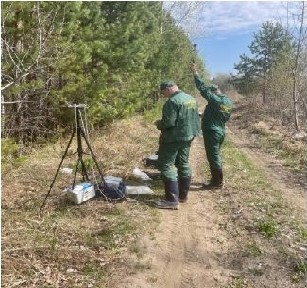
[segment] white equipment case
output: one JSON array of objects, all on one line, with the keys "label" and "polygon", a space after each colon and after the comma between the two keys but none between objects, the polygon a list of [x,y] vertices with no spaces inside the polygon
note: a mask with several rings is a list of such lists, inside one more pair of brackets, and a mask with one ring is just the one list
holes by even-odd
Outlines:
[{"label": "white equipment case", "polygon": [[67,195],[68,199],[72,201],[76,204],[80,204],[90,199],[95,197],[95,193],[94,186],[90,183],[84,182],[86,183],[80,183],[76,185],[75,185],[74,189],[67,189]]}]

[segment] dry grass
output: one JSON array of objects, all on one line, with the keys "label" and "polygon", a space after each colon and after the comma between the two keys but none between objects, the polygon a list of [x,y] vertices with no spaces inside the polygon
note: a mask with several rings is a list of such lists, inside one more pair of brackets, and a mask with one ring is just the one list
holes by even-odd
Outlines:
[{"label": "dry grass", "polygon": [[307,159],[306,138],[295,138],[296,133],[288,127],[283,126],[280,121],[270,116],[259,108],[254,106],[250,103],[237,103],[236,114],[232,119],[232,123],[239,127],[239,129],[245,130],[251,134],[251,140],[262,149],[267,152],[268,152],[280,160],[283,165],[288,167],[297,173],[299,173],[303,176],[306,172]]},{"label": "dry grass", "polygon": [[[69,139],[64,139],[56,145],[49,146],[32,154],[27,161],[17,168],[4,171],[2,181],[2,283],[3,287],[105,287],[109,276],[116,272],[116,264],[120,259],[121,252],[129,248],[148,225],[155,225],[145,219],[153,217],[152,208],[139,201],[116,203],[109,203],[102,200],[89,201],[78,206],[72,204],[67,201],[63,192],[64,188],[72,184],[73,175],[59,173],[54,186],[41,213],[39,209],[52,181]],[[121,176],[125,179],[130,179],[134,167],[142,167],[142,157],[152,154],[157,148],[158,132],[153,125],[149,125],[143,122],[142,117],[117,122],[91,136],[90,142],[99,165],[105,175]],[[77,159],[75,142],[74,140],[61,167],[74,167]],[[141,220],[142,226],[136,224]],[[85,144],[83,149],[88,152]]]},{"label": "dry grass", "polygon": [[[143,250],[137,245],[139,237],[150,231],[157,224],[158,218],[156,210],[151,208],[151,204],[139,198],[135,201],[127,201],[119,203],[110,203],[100,200],[89,201],[78,206],[68,203],[63,192],[64,187],[71,185],[74,176],[60,173],[44,208],[40,215],[39,210],[67,145],[69,139],[64,139],[56,145],[49,146],[42,150],[34,152],[29,159],[17,168],[4,171],[2,181],[2,287],[108,287],[108,281],[122,266],[124,252],[133,253],[138,257],[142,256]],[[231,287],[245,287],[244,279],[261,286],[268,275],[273,282],[275,275],[287,274],[284,281],[288,283],[298,283],[298,287],[303,287],[302,281],[306,278],[306,262],[303,256],[307,234],[306,229],[299,216],[290,209],[283,200],[279,191],[275,191],[267,181],[265,175],[249,161],[230,143],[226,143],[224,151],[225,166],[230,193],[216,194],[216,208],[224,218],[219,228],[228,232],[233,247],[229,247],[229,252],[219,256],[220,262],[229,265],[229,269],[237,268],[242,277],[234,279]],[[91,135],[91,144],[100,166],[105,175],[121,176],[128,182],[132,177],[132,170],[136,167],[142,168],[142,159],[157,150],[158,132],[153,125],[145,124],[142,117],[117,122]],[[73,167],[76,162],[76,145],[74,142],[62,167]],[[126,267],[128,272],[137,269],[147,269],[147,267]],[[162,193],[161,187],[155,187],[155,193]]]},{"label": "dry grass", "polygon": [[[307,273],[303,272],[307,264],[305,257],[307,233],[304,212],[297,207],[293,209],[281,191],[273,186],[263,171],[258,167],[230,142],[226,141],[224,148],[225,169],[228,180],[229,193],[217,194],[216,204],[224,217],[220,227],[229,234],[230,239],[229,244],[233,244],[225,255],[221,256],[221,262],[228,263],[229,267],[236,267],[240,272],[240,278],[244,283],[243,278],[249,286],[233,286],[237,287],[304,287]],[[278,283],[273,277],[278,277]]]}]

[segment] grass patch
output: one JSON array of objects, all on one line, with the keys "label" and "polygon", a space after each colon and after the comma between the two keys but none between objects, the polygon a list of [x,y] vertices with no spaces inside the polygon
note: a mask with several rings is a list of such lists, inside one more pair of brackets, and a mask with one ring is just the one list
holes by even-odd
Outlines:
[{"label": "grass patch", "polygon": [[235,277],[232,281],[230,285],[229,284],[228,288],[247,288],[248,286],[244,279],[240,277]]},{"label": "grass patch", "polygon": [[270,238],[276,235],[278,231],[278,227],[275,221],[271,219],[267,219],[269,220],[261,220],[257,225],[260,232],[264,234],[266,237]]},{"label": "grass patch", "polygon": [[[220,211],[227,217],[225,228],[231,237],[235,237],[238,246],[242,246],[242,251],[238,252],[243,258],[246,263],[250,263],[250,267],[243,268],[242,275],[246,281],[242,281],[242,277],[235,280],[230,284],[230,287],[239,287],[245,283],[255,283],[255,278],[268,273],[264,268],[259,269],[257,263],[261,263],[261,267],[269,267],[276,262],[287,270],[289,276],[287,281],[294,281],[294,279],[301,283],[306,279],[306,273],[304,272],[304,264],[297,265],[293,269],[293,262],[299,262],[295,259],[302,259],[304,246],[302,246],[306,238],[306,227],[302,221],[302,216],[299,211],[294,211],[288,204],[283,197],[281,191],[275,189],[268,180],[263,170],[257,167],[243,152],[238,149],[230,142],[226,141],[222,149],[226,179],[226,190],[227,194],[220,195],[221,200],[216,200],[219,204]],[[231,253],[227,255],[236,255],[236,253]],[[279,252],[284,250],[284,254]],[[239,214],[235,213],[240,210]],[[256,263],[253,259],[257,259]]]},{"label": "grass patch", "polygon": [[[55,145],[46,146],[40,150],[34,150],[25,163],[18,166],[8,166],[8,172],[2,178],[3,187],[2,192],[2,258],[3,262],[2,279],[2,285],[9,287],[18,283],[26,283],[28,287],[57,287],[60,280],[63,287],[105,287],[111,272],[121,259],[122,251],[137,241],[138,237],[144,235],[145,231],[154,231],[158,221],[158,213],[145,201],[139,199],[135,202],[108,203],[102,200],[91,200],[80,205],[75,205],[67,201],[63,189],[72,183],[73,175],[59,173],[42,213],[39,213],[39,209],[54,177],[62,156],[67,146],[68,139],[62,139]],[[159,134],[157,130],[139,117],[111,124],[90,137],[93,150],[101,168],[105,175],[121,176],[124,180],[129,180],[135,167],[142,167],[142,158],[146,155],[151,155],[156,149]],[[77,144],[74,139],[61,167],[75,167],[77,157],[76,153]],[[136,248],[130,251],[138,256],[142,258],[142,251]],[[125,134],[125,145],[118,139],[122,139]],[[92,167],[91,160],[85,164]]]},{"label": "grass patch", "polygon": [[305,232],[304,225],[297,223],[295,219],[300,217],[294,217],[293,212],[281,195],[280,191],[273,189],[272,184],[267,179],[265,173],[253,164],[252,161],[247,158],[245,154],[240,151],[230,142],[226,141],[223,150],[223,155],[225,164],[225,168],[229,184],[233,191],[240,190],[240,199],[237,199],[248,211],[253,212],[254,218],[253,220],[257,227],[268,236],[277,234],[279,224],[290,224],[292,230],[299,231],[301,228],[300,236],[304,238]]},{"label": "grass patch", "polygon": [[307,261],[306,259],[304,260],[300,260],[296,263],[295,268],[295,272],[292,278],[294,282],[298,283],[304,279],[306,279],[307,271]]}]

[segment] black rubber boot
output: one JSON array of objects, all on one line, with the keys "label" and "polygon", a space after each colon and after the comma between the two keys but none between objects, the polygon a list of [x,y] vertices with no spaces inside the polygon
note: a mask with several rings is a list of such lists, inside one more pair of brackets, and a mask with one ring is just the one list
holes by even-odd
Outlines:
[{"label": "black rubber boot", "polygon": [[178,182],[176,181],[164,181],[165,191],[165,200],[160,200],[156,202],[156,207],[162,209],[178,209],[178,197],[179,193],[178,186]]},{"label": "black rubber boot", "polygon": [[178,184],[179,188],[179,202],[182,203],[186,202],[188,199],[188,194],[190,187],[191,181],[191,177],[187,177],[183,178],[179,178]]},{"label": "black rubber boot", "polygon": [[211,169],[212,178],[211,179],[209,183],[210,184],[204,184],[202,187],[202,189],[207,190],[219,189],[223,187],[223,173],[222,169]]},{"label": "black rubber boot", "polygon": [[204,184],[204,186],[207,185],[211,185],[212,182],[213,184],[214,180],[214,168],[213,170],[211,166],[210,165],[210,170],[211,178],[208,184]]},{"label": "black rubber boot", "polygon": [[223,185],[223,173],[222,169],[215,169],[215,181],[214,181],[216,185],[222,187]]}]

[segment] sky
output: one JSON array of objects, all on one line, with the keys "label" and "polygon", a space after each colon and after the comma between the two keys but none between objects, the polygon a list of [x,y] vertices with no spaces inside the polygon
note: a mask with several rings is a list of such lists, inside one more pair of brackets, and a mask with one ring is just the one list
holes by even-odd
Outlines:
[{"label": "sky", "polygon": [[[240,55],[246,54],[250,56],[250,51],[248,47],[254,38],[254,33],[258,33],[261,29],[262,24],[267,21],[278,22],[285,25],[291,21],[290,17],[287,18],[287,4],[290,13],[298,2],[292,1],[288,2],[274,1],[197,1],[193,2],[181,2],[178,7],[171,6],[173,11],[171,13],[178,23],[187,33],[192,42],[196,45],[196,50],[198,54],[204,61],[211,75],[215,77],[217,73],[236,74],[236,70],[233,69],[234,63],[238,64],[240,60]],[[188,16],[182,14],[189,11]],[[169,5],[174,2],[168,2]]]}]

